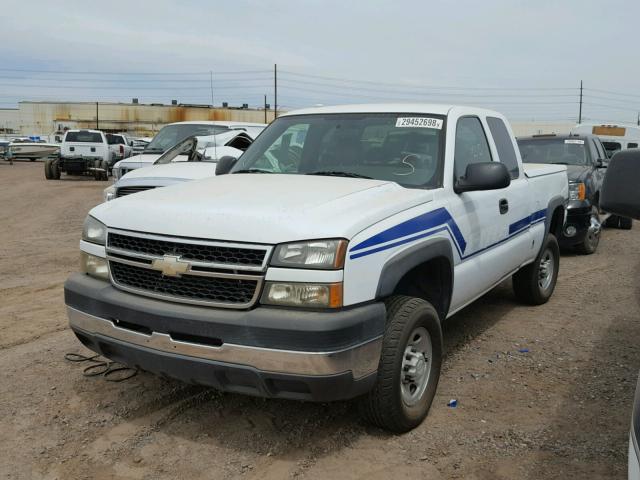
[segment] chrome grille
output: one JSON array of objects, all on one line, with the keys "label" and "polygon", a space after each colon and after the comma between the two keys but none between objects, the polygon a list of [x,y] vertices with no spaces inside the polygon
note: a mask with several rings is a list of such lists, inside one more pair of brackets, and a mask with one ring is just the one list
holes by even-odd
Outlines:
[{"label": "chrome grille", "polygon": [[116,192],[116,196],[117,198],[131,194],[136,193],[143,191],[149,190],[155,188],[155,186],[133,186],[129,187],[123,187],[117,188]]},{"label": "chrome grille", "polygon": [[267,263],[272,247],[261,245],[250,245],[178,238],[132,232],[110,230],[107,236],[107,256],[111,281],[116,287],[139,294],[178,302],[234,308],[250,308],[257,300],[261,290]]}]

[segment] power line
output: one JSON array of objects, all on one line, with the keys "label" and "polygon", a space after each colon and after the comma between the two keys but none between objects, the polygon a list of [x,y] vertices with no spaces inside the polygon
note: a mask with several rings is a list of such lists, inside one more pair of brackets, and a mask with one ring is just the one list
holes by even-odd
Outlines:
[{"label": "power line", "polygon": [[399,87],[439,89],[462,90],[542,90],[564,90],[577,91],[577,87],[467,87],[445,86],[426,86],[417,84],[397,83],[388,83],[363,80],[358,80],[342,78],[298,73],[289,71],[281,71],[281,73],[297,76],[304,77],[351,83],[356,83],[391,86],[394,87]]},{"label": "power line", "polygon": [[[9,72],[41,73],[54,74],[67,74],[90,75],[143,75],[164,76],[187,75],[201,75],[205,76],[209,75],[209,71],[199,72],[116,72],[112,71],[108,72],[102,71],[95,71],[91,72],[77,71],[47,70],[25,69],[20,69],[0,68],[0,71]],[[270,70],[240,70],[236,71],[216,71],[217,75],[256,73],[270,73]]]}]

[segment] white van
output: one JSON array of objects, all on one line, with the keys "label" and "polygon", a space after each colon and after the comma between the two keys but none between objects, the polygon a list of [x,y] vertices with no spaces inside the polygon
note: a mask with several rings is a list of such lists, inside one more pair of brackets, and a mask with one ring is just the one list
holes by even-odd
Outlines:
[{"label": "white van", "polygon": [[640,144],[640,126],[604,124],[599,125],[593,124],[579,124],[573,128],[571,133],[582,134],[593,134],[598,136],[606,150],[609,159],[616,151],[632,148],[638,148]]}]

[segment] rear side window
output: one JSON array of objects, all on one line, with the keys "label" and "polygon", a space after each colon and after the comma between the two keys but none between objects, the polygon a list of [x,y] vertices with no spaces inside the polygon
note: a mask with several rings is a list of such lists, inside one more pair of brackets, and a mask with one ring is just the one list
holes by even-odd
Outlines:
[{"label": "rear side window", "polygon": [[638,143],[628,143],[627,146],[627,148],[638,148]]},{"label": "rear side window", "polygon": [[492,136],[494,140],[499,157],[500,162],[506,166],[510,173],[511,178],[515,179],[519,177],[519,169],[516,154],[511,137],[504,123],[501,119],[494,117],[487,117],[487,121]]},{"label": "rear side window", "polygon": [[108,144],[112,145],[117,144],[125,144],[124,138],[122,136],[116,135],[107,135],[107,138]]},{"label": "rear side window", "polygon": [[468,164],[488,162],[492,161],[491,155],[485,133],[479,118],[477,117],[463,117],[458,120],[456,131],[454,163],[454,170],[455,178],[459,178],[465,175]]},{"label": "rear side window", "polygon": [[96,132],[82,131],[76,132],[67,132],[64,142],[75,142],[98,143],[103,143],[102,136],[100,133]]}]

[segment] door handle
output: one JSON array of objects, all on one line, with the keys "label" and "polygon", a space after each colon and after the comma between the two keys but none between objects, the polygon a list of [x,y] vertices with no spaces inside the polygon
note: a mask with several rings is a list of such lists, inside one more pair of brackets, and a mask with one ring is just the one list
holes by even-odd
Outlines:
[{"label": "door handle", "polygon": [[499,208],[500,214],[505,214],[508,212],[509,208],[508,200],[506,199],[501,199],[499,202]]}]

